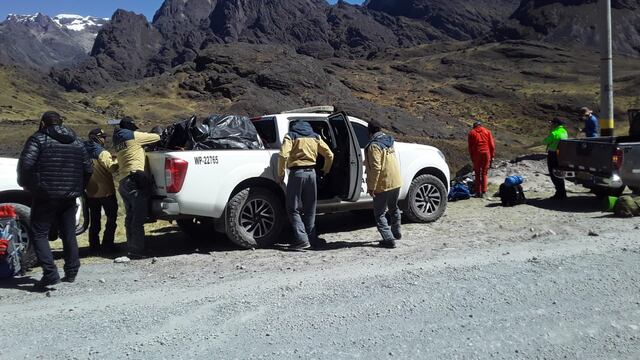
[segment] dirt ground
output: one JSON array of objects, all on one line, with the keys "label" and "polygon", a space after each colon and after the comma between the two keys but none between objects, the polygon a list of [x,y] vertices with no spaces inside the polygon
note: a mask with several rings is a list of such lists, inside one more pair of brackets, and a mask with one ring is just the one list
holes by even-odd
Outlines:
[{"label": "dirt ground", "polygon": [[[116,265],[111,259],[85,258],[76,284],[61,284],[47,294],[30,292],[31,285],[40,273],[0,284],[1,325],[10,331],[0,346],[0,359],[173,359],[206,358],[241,359],[422,359],[426,358],[481,359],[640,359],[640,219],[619,219],[601,211],[598,199],[577,187],[570,187],[570,198],[561,202],[549,200],[548,178],[535,174],[545,169],[542,162],[530,161],[504,167],[505,172],[527,172],[529,204],[504,209],[495,198],[451,202],[443,219],[433,224],[405,224],[398,249],[387,250],[376,247],[378,235],[369,216],[350,214],[319,216],[319,229],[329,245],[326,250],[297,253],[273,249],[240,252],[222,241],[189,242],[171,226],[156,226],[148,240],[157,258]],[[504,175],[498,163],[493,179]]]}]

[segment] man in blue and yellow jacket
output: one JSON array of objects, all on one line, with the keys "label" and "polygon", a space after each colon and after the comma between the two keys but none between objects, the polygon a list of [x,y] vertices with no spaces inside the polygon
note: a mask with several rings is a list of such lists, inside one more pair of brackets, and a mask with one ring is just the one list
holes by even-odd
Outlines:
[{"label": "man in blue and yellow jacket", "polygon": [[[89,140],[85,144],[87,151],[93,162],[93,172],[86,189],[88,207],[90,216],[89,239],[90,249],[92,253],[107,252],[115,251],[114,240],[117,224],[118,206],[113,175],[118,170],[118,166],[117,162],[113,160],[111,153],[104,148],[105,142],[107,136],[100,127],[90,131],[88,135]],[[100,243],[101,219],[103,209],[107,219],[106,221],[102,245]]]},{"label": "man in blue and yellow jacket", "polygon": [[[365,149],[365,167],[367,175],[367,193],[373,197],[374,207],[374,215],[377,227],[382,237],[380,246],[388,248],[396,248],[395,240],[401,239],[401,213],[398,206],[398,200],[402,181],[399,163],[396,157],[394,146],[395,141],[393,137],[382,132],[381,127],[373,123],[369,123],[368,128],[370,140]],[[389,225],[386,216],[388,212],[391,220],[391,225]]]},{"label": "man in blue and yellow jacket", "polygon": [[322,155],[324,159],[323,173],[328,174],[333,163],[334,156],[328,145],[313,130],[309,122],[297,121],[291,125],[290,132],[285,135],[280,151],[279,157],[278,174],[280,182],[284,183],[286,167],[290,170],[286,191],[286,207],[294,232],[295,242],[290,248],[294,250],[302,250],[308,248],[312,245],[317,245],[318,240],[315,227],[317,195],[316,175],[315,168],[318,155]]},{"label": "man in blue and yellow jacket", "polygon": [[126,117],[120,120],[119,126],[114,132],[113,140],[117,155],[120,179],[119,192],[123,200],[126,212],[125,223],[127,242],[129,257],[135,259],[144,258],[144,224],[146,220],[148,211],[148,203],[150,195],[150,182],[145,173],[145,152],[142,146],[152,144],[161,140],[158,134],[140,132],[134,121],[131,117]]}]

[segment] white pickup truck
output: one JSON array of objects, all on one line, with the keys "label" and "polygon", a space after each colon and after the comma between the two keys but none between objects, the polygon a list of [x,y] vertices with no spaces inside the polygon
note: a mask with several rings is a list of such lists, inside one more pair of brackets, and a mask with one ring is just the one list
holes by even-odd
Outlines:
[{"label": "white pickup truck", "polygon": [[[0,205],[12,205],[16,210],[18,218],[18,223],[22,231],[22,238],[23,246],[26,250],[26,254],[22,259],[22,264],[23,268],[30,268],[36,265],[37,260],[33,244],[30,240],[31,236],[30,217],[32,198],[30,193],[19,186],[17,182],[17,169],[18,159],[10,158],[0,158]],[[88,211],[83,198],[78,198],[78,210],[76,214],[76,234],[79,235],[86,231],[88,227]],[[53,241],[58,238],[57,230],[53,229],[49,239]]]},{"label": "white pickup truck", "polygon": [[[280,114],[263,116],[251,119],[265,145],[266,150],[223,150],[159,151],[147,153],[149,171],[154,183],[151,211],[154,219],[175,220],[186,234],[212,234],[214,229],[227,235],[232,242],[244,248],[266,247],[284,239],[280,238],[284,226],[288,223],[284,203],[284,188],[276,182],[279,147],[292,122],[302,120],[309,122],[313,128],[330,146],[335,155],[334,163],[329,174],[318,181],[318,213],[331,213],[372,208],[372,198],[368,196],[363,171],[364,148],[368,141],[367,123],[344,113],[334,113],[287,112]],[[404,217],[416,222],[431,222],[440,218],[446,209],[450,172],[442,152],[430,146],[397,142],[395,146],[400,163],[403,180],[400,196]],[[318,166],[323,165],[321,157]]]}]

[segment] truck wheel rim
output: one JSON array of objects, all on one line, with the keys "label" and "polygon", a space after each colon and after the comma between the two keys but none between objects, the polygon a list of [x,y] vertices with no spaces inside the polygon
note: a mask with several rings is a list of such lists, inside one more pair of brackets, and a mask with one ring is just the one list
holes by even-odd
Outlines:
[{"label": "truck wheel rim", "polygon": [[436,212],[440,206],[442,201],[442,196],[440,192],[436,186],[429,184],[424,184],[418,188],[415,197],[415,203],[416,207],[421,213],[426,214],[432,214]]},{"label": "truck wheel rim", "polygon": [[260,238],[265,236],[272,230],[275,223],[275,213],[273,208],[270,203],[262,199],[254,199],[247,202],[244,206],[240,214],[240,226],[244,228],[246,232],[250,234],[255,238]]}]

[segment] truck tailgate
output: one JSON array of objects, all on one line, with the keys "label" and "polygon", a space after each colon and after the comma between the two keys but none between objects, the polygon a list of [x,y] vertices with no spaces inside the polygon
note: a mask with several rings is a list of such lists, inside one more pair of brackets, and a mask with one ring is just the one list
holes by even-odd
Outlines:
[{"label": "truck tailgate", "polygon": [[154,189],[152,191],[153,194],[163,196],[167,195],[166,189],[165,168],[165,159],[171,154],[167,152],[149,152],[146,154],[147,158],[147,168],[150,174]]},{"label": "truck tailgate", "polygon": [[617,147],[613,138],[594,138],[592,139],[578,139],[562,140],[559,145],[558,150],[558,156],[559,166],[562,170],[579,171],[585,171],[596,174],[610,175],[613,171],[613,165],[612,158]]},{"label": "truck tailgate", "polygon": [[624,184],[628,186],[636,188],[640,187],[640,142],[620,144],[619,148],[622,150],[623,156],[622,166],[619,171],[619,174]]}]

